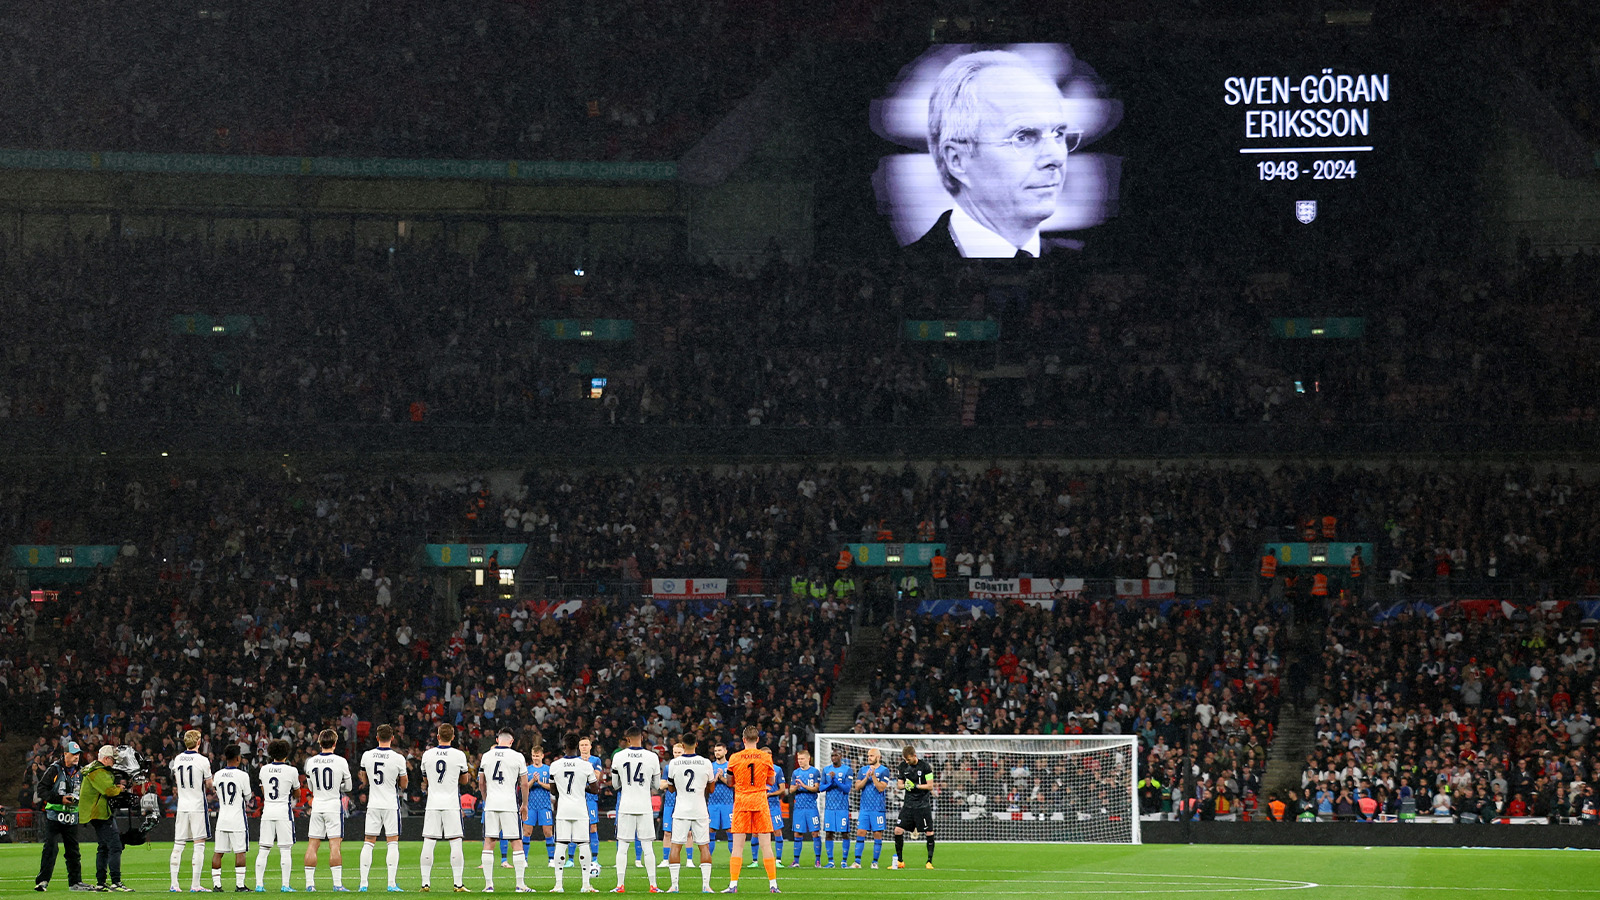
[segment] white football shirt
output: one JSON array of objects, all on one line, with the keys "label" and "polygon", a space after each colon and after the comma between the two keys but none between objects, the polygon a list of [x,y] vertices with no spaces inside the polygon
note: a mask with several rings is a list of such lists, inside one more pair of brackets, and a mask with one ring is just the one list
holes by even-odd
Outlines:
[{"label": "white football shirt", "polygon": [[674,809],[675,816],[688,819],[709,818],[705,786],[715,780],[714,764],[709,759],[696,755],[686,755],[672,760],[669,779],[675,788],[677,796]]},{"label": "white football shirt", "polygon": [[292,818],[292,811],[301,777],[299,770],[289,764],[273,762],[261,767],[259,774],[263,803],[262,818],[285,819]]},{"label": "white football shirt", "polygon": [[303,767],[312,793],[312,811],[336,812],[340,810],[341,794],[352,790],[354,786],[348,763],[343,756],[330,752],[324,752],[309,758]]},{"label": "white football shirt", "polygon": [[368,783],[368,809],[398,809],[398,779],[407,772],[404,757],[392,748],[377,747],[365,751],[359,764],[366,775]]},{"label": "white football shirt", "polygon": [[520,776],[525,775],[527,766],[525,759],[521,753],[511,748],[497,746],[485,752],[480,760],[480,774],[486,786],[483,810],[495,812],[517,812],[519,808],[518,783]]},{"label": "white football shirt", "polygon": [[614,754],[612,762],[612,782],[619,790],[617,812],[624,814],[652,814],[652,790],[661,781],[661,769],[659,757],[654,751],[644,748],[626,747]]},{"label": "white football shirt", "polygon": [[550,766],[550,777],[558,803],[555,818],[566,821],[587,821],[588,816],[587,795],[587,786],[598,782],[598,777],[593,766],[586,759],[576,756],[566,756],[552,762]]},{"label": "white football shirt", "polygon": [[170,769],[177,792],[178,803],[177,811],[204,813],[206,809],[205,792],[205,781],[212,777],[212,768],[209,760],[197,751],[186,750],[178,754],[170,765]]},{"label": "white football shirt", "polygon": [[422,770],[427,783],[427,793],[426,810],[460,810],[459,781],[461,775],[467,773],[470,769],[465,753],[459,749],[449,746],[434,746],[423,753]]},{"label": "white football shirt", "polygon": [[245,832],[247,828],[247,806],[251,793],[251,778],[245,770],[229,766],[214,775],[214,787],[218,800],[218,811],[216,830],[220,832]]}]

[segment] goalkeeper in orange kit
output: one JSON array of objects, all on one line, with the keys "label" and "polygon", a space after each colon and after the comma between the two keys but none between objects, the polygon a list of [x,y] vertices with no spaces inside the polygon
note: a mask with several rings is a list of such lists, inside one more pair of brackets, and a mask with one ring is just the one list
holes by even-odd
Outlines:
[{"label": "goalkeeper in orange kit", "polygon": [[747,726],[743,732],[744,749],[734,754],[729,761],[724,779],[734,789],[734,803],[732,819],[733,847],[730,863],[730,884],[722,893],[737,893],[746,836],[753,836],[758,840],[762,861],[769,878],[769,888],[772,893],[779,893],[776,877],[776,862],[772,841],[772,823],[769,809],[768,786],[774,776],[775,768],[770,751],[758,749],[760,731],[754,726]]}]

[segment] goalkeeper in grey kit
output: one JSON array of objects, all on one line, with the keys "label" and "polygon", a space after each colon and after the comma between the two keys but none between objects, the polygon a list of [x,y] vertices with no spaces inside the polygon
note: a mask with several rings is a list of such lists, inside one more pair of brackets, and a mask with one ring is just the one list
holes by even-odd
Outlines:
[{"label": "goalkeeper in grey kit", "polygon": [[914,747],[906,746],[902,752],[902,760],[897,769],[897,779],[904,792],[899,821],[895,829],[895,857],[893,868],[904,868],[904,841],[906,832],[922,832],[926,838],[927,852],[926,868],[932,869],[935,842],[933,820],[934,807],[933,800],[934,774],[932,766],[926,761],[920,760]]}]

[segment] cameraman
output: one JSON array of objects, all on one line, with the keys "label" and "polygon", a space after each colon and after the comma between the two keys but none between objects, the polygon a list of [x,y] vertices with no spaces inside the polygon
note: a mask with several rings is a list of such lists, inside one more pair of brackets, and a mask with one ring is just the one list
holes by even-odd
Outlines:
[{"label": "cameraman", "polygon": [[[114,775],[113,766],[115,761],[116,747],[105,745],[98,750],[98,759],[83,770],[77,811],[79,820],[94,828],[99,842],[96,859],[97,891],[130,892],[134,890],[121,883],[121,855],[123,847],[120,834],[115,824],[109,799],[123,793],[124,787]],[[110,883],[106,882],[109,871]]]},{"label": "cameraman", "polygon": [[77,805],[80,777],[78,765],[82,748],[75,742],[68,741],[61,758],[47,767],[38,783],[38,789],[45,811],[42,858],[34,889],[41,892],[47,890],[56,863],[58,842],[63,845],[70,891],[91,891],[91,887],[82,882],[81,856],[77,834]]}]

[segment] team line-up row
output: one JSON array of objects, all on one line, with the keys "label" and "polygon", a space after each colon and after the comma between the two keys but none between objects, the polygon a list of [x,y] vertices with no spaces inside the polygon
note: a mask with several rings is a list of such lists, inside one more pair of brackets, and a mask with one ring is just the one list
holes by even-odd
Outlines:
[{"label": "team line-up row", "polygon": [[[617,791],[617,892],[623,892],[630,849],[638,852],[653,892],[657,892],[654,794],[660,793],[671,892],[678,891],[682,858],[698,847],[703,892],[711,892],[713,834],[730,841],[729,883],[722,893],[737,893],[746,840],[757,850],[774,894],[782,849],[782,796],[793,795],[794,864],[799,865],[805,835],[812,837],[814,866],[832,868],[835,836],[845,840],[841,865],[859,869],[868,837],[872,837],[874,869],[881,853],[891,773],[875,748],[857,770],[835,752],[829,766],[818,770],[802,748],[788,784],[753,725],[742,732],[743,748],[730,757],[720,742],[709,759],[699,755],[696,735],[680,737],[666,766],[643,742],[642,730],[630,727],[610,766],[610,782]],[[598,794],[603,766],[589,738],[569,733],[562,742],[565,754],[546,763],[542,747],[532,746],[528,756],[513,748],[514,732],[502,729],[475,769],[454,742],[454,726],[441,724],[419,764],[426,794],[421,861],[422,891],[430,891],[436,843],[449,841],[453,890],[465,892],[461,789],[476,780],[483,803],[483,869],[486,891],[494,890],[495,842],[510,842],[517,892],[527,892],[527,850],[538,831],[545,840],[556,892],[562,891],[569,847],[576,847],[582,892],[597,892],[591,881],[598,873]],[[300,770],[288,762],[291,746],[281,739],[269,743],[270,762],[259,768],[260,828],[254,891],[263,892],[270,851],[278,847],[283,892],[292,892],[290,848],[294,842],[294,804],[303,784],[310,792],[308,845],[304,858],[306,890],[315,890],[315,870],[321,843],[328,841],[333,890],[342,891],[343,796],[356,788],[348,760],[334,752],[338,734],[329,729],[319,734],[320,753],[310,756]],[[248,808],[255,791],[236,744],[226,747],[220,772],[198,748],[203,736],[193,729],[184,735],[186,749],[169,765],[177,800],[170,890],[178,892],[184,847],[193,846],[192,891],[200,892],[205,843],[213,834],[206,798],[214,795],[217,807],[211,890],[220,892],[222,857],[234,854],[237,891],[247,891]],[[363,753],[358,771],[368,795],[359,889],[366,892],[377,840],[387,840],[388,891],[398,892],[399,791],[409,787],[406,758],[392,747],[394,730],[382,724],[375,731],[377,746]],[[927,843],[927,868],[934,866],[933,768],[908,745],[893,777],[904,790],[891,868],[903,868],[904,835],[921,832]],[[854,864],[849,862],[849,796],[859,791]],[[821,860],[823,834],[828,836],[828,865]]]}]

